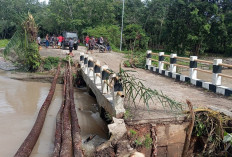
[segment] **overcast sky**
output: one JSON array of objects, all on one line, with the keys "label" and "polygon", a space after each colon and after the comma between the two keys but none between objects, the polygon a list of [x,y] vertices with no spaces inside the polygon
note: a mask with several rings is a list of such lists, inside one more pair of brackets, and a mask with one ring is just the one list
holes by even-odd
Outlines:
[{"label": "overcast sky", "polygon": [[39,0],[40,2],[44,2],[45,1],[48,5],[48,1],[50,0]]}]

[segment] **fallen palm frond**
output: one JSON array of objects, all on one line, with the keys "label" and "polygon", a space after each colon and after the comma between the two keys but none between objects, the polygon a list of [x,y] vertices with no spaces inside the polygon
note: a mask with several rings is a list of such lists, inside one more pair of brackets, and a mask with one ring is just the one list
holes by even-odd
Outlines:
[{"label": "fallen palm frond", "polygon": [[60,63],[57,70],[57,71],[55,75],[49,92],[47,97],[44,102],[38,114],[37,118],[33,127],[29,134],[20,147],[15,155],[15,157],[26,157],[30,156],[31,153],[37,141],[43,127],[44,122],[46,117],[47,112],[53,97],[55,90],[56,84],[60,71]]},{"label": "fallen palm frond", "polygon": [[152,90],[151,88],[144,87],[146,86],[142,83],[142,80],[138,79],[129,73],[133,71],[125,70],[123,70],[120,66],[120,72],[117,74],[120,79],[120,81],[123,85],[126,97],[127,97],[128,101],[133,103],[135,105],[136,98],[137,100],[138,98],[140,103],[141,99],[145,105],[146,103],[146,106],[149,110],[149,102],[153,102],[154,104],[154,99],[158,100],[162,105],[165,108],[169,107],[172,111],[177,110],[181,111],[184,104],[183,104],[172,99],[165,95],[161,92],[160,93],[156,90]]}]

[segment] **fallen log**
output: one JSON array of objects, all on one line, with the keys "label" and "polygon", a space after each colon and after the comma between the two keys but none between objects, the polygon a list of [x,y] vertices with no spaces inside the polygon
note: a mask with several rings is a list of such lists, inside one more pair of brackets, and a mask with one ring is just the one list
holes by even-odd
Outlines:
[{"label": "fallen log", "polygon": [[69,76],[70,78],[70,73],[67,69],[66,79],[67,81],[65,95],[65,104],[63,114],[63,123],[62,140],[62,144],[60,153],[60,157],[71,157],[73,156],[72,149],[72,145],[71,128],[70,105],[70,97],[69,93],[70,87],[70,83]]},{"label": "fallen log", "polygon": [[49,92],[47,97],[42,106],[39,112],[36,120],[33,127],[30,132],[29,134],[24,141],[14,156],[17,157],[26,157],[30,156],[31,153],[37,141],[43,127],[44,122],[46,117],[47,111],[49,107],[53,97],[55,90],[57,79],[59,75],[60,71],[60,65],[59,63],[57,71],[55,75]]},{"label": "fallen log", "polygon": [[186,133],[186,137],[184,146],[182,154],[182,157],[186,157],[190,155],[188,154],[190,143],[193,129],[195,120],[195,114],[194,112],[192,103],[188,100],[186,100],[187,103],[190,111],[191,119],[188,129]]},{"label": "fallen log", "polygon": [[67,76],[66,78],[65,74],[66,76],[66,70],[64,73],[64,82],[63,89],[62,93],[63,101],[59,110],[57,114],[56,121],[56,127],[55,138],[53,155],[52,156],[54,157],[59,157],[60,155],[60,151],[62,142],[61,138],[62,140],[62,124],[63,116],[62,118],[63,112],[63,111],[65,103],[65,92],[67,79],[66,81]]},{"label": "fallen log", "polygon": [[70,78],[69,76],[70,84],[70,95],[71,111],[71,121],[72,131],[73,145],[74,153],[74,157],[83,157],[84,155],[84,154],[82,150],[82,140],[80,134],[80,127],[78,121],[78,119],[75,107],[74,98],[74,91],[72,81],[72,72],[70,62],[69,63]]}]

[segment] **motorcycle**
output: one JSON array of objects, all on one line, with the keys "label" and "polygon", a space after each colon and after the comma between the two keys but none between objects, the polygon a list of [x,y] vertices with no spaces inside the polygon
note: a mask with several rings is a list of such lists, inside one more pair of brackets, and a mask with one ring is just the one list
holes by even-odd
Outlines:
[{"label": "motorcycle", "polygon": [[102,51],[102,53],[106,51],[106,46],[105,45],[97,44],[97,42],[94,46],[95,51],[96,50],[99,49],[99,53],[101,53]]}]

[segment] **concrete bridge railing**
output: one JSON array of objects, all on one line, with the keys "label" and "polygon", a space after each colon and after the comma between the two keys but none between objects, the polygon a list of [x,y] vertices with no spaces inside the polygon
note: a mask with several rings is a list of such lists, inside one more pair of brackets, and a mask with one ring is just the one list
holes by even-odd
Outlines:
[{"label": "concrete bridge railing", "polygon": [[[221,85],[222,79],[220,78],[225,77],[231,79],[232,79],[232,76],[223,74],[222,73],[223,66],[224,67],[232,68],[232,65],[222,63],[222,59],[214,59],[213,62],[204,60],[200,60],[197,56],[190,56],[190,58],[184,57],[178,57],[177,54],[165,55],[164,52],[154,53],[150,50],[147,51],[146,65],[146,69],[150,70],[169,77],[180,81],[189,82],[199,87],[202,87],[216,93],[222,94],[226,96],[231,96],[232,94],[232,89]],[[198,70],[204,73],[207,73],[212,75],[212,82],[206,82],[202,80],[198,79],[197,74]],[[211,71],[198,68],[198,63],[213,65],[213,70]],[[189,76],[182,75],[178,73],[177,72],[177,67],[185,68],[189,70]],[[177,60],[184,60],[188,62],[189,62],[189,66],[178,64],[177,65]],[[165,63],[169,65],[169,69],[165,71],[164,67]],[[170,60],[170,62],[165,62],[165,57],[168,57]],[[158,60],[152,58],[152,55],[158,56]],[[153,61],[158,63],[157,67],[152,64]]]},{"label": "concrete bridge railing", "polygon": [[96,97],[98,104],[102,107],[113,116],[118,117],[116,118],[122,117],[122,116],[125,112],[124,106],[124,102],[123,87],[115,73],[111,71],[110,70],[107,65],[105,65],[101,66],[99,61],[94,61],[93,58],[84,53],[80,53],[80,62],[82,75],[88,87],[92,90]]}]

